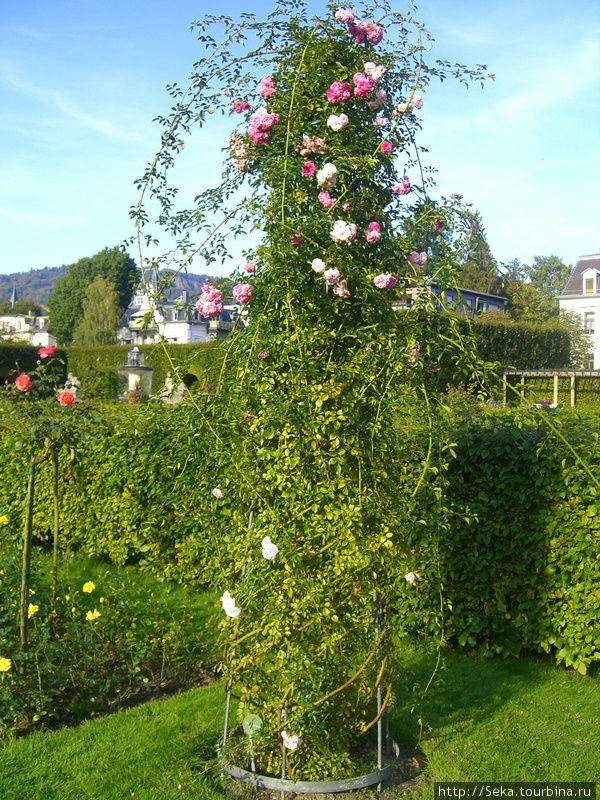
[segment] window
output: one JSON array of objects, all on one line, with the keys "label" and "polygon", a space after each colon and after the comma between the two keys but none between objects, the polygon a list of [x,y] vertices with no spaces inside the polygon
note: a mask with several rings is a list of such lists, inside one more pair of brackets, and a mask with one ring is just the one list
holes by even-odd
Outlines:
[{"label": "window", "polygon": [[584,323],[583,327],[585,332],[592,334],[594,333],[594,312],[584,312]]},{"label": "window", "polygon": [[594,277],[586,277],[584,280],[584,294],[594,294]]},{"label": "window", "polygon": [[593,357],[589,357],[585,359],[584,358],[583,367],[586,370],[594,370],[594,361]]}]

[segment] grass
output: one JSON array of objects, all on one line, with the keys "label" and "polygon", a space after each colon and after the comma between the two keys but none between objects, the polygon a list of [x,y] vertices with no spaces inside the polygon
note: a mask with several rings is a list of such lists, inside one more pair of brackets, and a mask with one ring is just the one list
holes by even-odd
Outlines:
[{"label": "grass", "polygon": [[[419,708],[409,711],[432,672],[436,655],[411,645],[402,648],[396,692],[398,702],[390,720],[395,738],[415,744],[418,736],[420,712],[426,724],[420,747],[427,763],[411,791],[411,800],[426,800],[432,797],[434,781],[595,781],[600,775],[600,679],[561,670],[545,659],[483,660],[454,651],[446,652],[441,672]],[[219,682],[165,700],[152,702],[114,715],[89,721],[79,727],[32,735],[6,744],[0,751],[0,799],[5,800],[124,800],[169,800],[188,797],[197,800],[220,800],[228,796],[210,765],[221,730],[224,701],[223,686]]]}]

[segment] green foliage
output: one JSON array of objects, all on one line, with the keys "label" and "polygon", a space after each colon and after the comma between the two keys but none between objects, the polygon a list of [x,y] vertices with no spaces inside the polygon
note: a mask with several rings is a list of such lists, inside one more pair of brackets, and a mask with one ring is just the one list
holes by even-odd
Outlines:
[{"label": "green foliage", "polygon": [[[495,412],[476,417],[466,414],[459,426],[449,432],[454,439],[456,456],[448,471],[448,499],[454,519],[440,534],[435,547],[428,546],[436,532],[413,535],[413,552],[405,568],[420,575],[415,585],[407,585],[398,604],[400,619],[408,631],[437,633],[484,654],[516,655],[523,649],[553,652],[558,662],[584,672],[600,658],[600,567],[596,556],[600,542],[599,490],[595,480],[600,460],[599,419],[569,415]],[[438,612],[441,600],[443,607],[443,623]]]},{"label": "green foliage", "polygon": [[18,298],[12,307],[8,298],[0,303],[0,314],[4,315],[11,314],[40,315],[41,310],[40,306],[34,301],[23,298]]},{"label": "green foliage", "polygon": [[[157,394],[164,386],[168,372],[182,380],[188,374],[195,375],[204,385],[217,383],[224,354],[224,348],[222,342],[208,342],[199,344],[181,344],[147,345],[141,347],[145,358],[145,365],[152,367],[152,391]],[[129,347],[114,345],[98,347],[70,347],[66,349],[68,364],[68,370],[80,380],[85,391],[97,380],[98,371],[110,370],[114,373],[118,367],[126,364]]]},{"label": "green foliage", "polygon": [[[38,354],[38,348],[28,344],[0,342],[0,382],[12,382],[18,373],[31,372],[36,369],[40,361]],[[66,360],[66,351],[59,349],[56,352],[56,363],[63,365],[62,371],[64,374],[64,364]]]},{"label": "green foliage", "polygon": [[124,310],[132,297],[135,286],[139,278],[136,265],[132,258],[120,249],[115,247],[111,249],[106,248],[93,256],[83,258],[68,267],[65,275],[57,281],[53,292],[48,301],[50,313],[50,327],[59,344],[71,344],[75,328],[83,316],[83,303],[88,286],[99,276],[111,282],[116,289],[119,307]]},{"label": "green foliage", "polygon": [[196,683],[211,671],[217,657],[210,625],[213,601],[205,595],[185,596],[178,588],[143,575],[134,569],[120,569],[87,559],[67,559],[61,562],[57,599],[52,605],[50,586],[50,560],[38,550],[34,554],[35,572],[29,606],[31,611],[29,650],[24,653],[17,650],[18,630],[15,625],[20,566],[9,528],[4,526],[0,538],[0,655],[11,660],[11,670],[0,677],[0,737],[74,721],[110,710],[114,710],[175,688]]},{"label": "green foliage", "polygon": [[119,306],[117,293],[113,284],[99,275],[88,285],[83,302],[83,316],[73,331],[73,342],[75,346],[98,346],[115,344],[117,328],[123,311]]},{"label": "green foliage", "polygon": [[534,288],[538,291],[541,297],[547,301],[551,301],[556,314],[558,313],[557,306],[555,299],[557,295],[561,294],[568,280],[572,270],[571,266],[565,264],[560,258],[555,255],[551,255],[546,257],[535,256],[532,265],[526,268],[529,281]]},{"label": "green foliage", "polygon": [[476,318],[473,322],[473,330],[477,337],[477,349],[481,358],[487,361],[499,362],[503,367],[511,367],[515,369],[550,369],[567,368],[571,363],[571,338],[568,331],[558,320],[543,322],[514,321],[504,315],[488,312]]}]

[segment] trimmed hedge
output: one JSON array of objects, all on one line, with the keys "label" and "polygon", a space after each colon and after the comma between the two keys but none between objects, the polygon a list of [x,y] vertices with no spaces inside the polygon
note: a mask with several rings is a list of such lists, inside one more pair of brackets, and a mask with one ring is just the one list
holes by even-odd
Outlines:
[{"label": "trimmed hedge", "polygon": [[[39,358],[37,354],[39,348],[25,343],[5,342],[0,342],[0,383],[5,383],[10,373],[18,368],[22,372],[30,372],[36,368]],[[57,349],[56,356],[66,363],[67,357],[66,351],[61,349]]]},{"label": "trimmed hedge", "polygon": [[[223,349],[219,341],[194,344],[166,344],[166,352],[161,344],[139,346],[144,355],[145,365],[153,368],[152,381],[152,392],[157,393],[162,389],[168,372],[172,372],[169,356],[173,361],[176,367],[181,368],[184,374],[190,373],[201,379],[216,379],[222,356]],[[114,346],[80,347],[68,347],[66,351],[68,363],[68,370],[84,382],[86,374],[90,369],[116,369],[127,364],[127,354],[131,347],[114,345]]]},{"label": "trimmed hedge", "polygon": [[[418,582],[400,589],[397,621],[407,631],[440,635],[440,581],[441,577],[445,635],[463,645],[486,653],[517,654],[522,648],[553,652],[558,661],[583,672],[600,657],[600,494],[588,472],[566,444],[573,446],[597,476],[600,472],[600,419],[571,413],[490,411],[479,417],[465,416],[448,431],[439,430],[440,442],[455,441],[456,455],[446,476],[445,504],[451,508],[448,516],[436,517],[435,490],[427,491],[411,534],[412,553],[397,554],[407,569],[420,575]],[[117,563],[137,562],[162,576],[211,585],[212,566],[234,497],[230,487],[223,502],[215,503],[210,490],[219,483],[219,454],[185,406],[106,406],[105,413],[113,426],[110,434],[101,433],[87,441],[78,465],[63,461],[62,542],[90,554],[107,556]],[[25,459],[15,454],[8,434],[0,440],[0,510],[9,516],[14,535],[18,537],[25,489]],[[397,432],[407,483],[419,474],[427,444],[416,426]],[[51,520],[50,468],[44,465],[39,472],[35,524],[37,538],[48,539]]]},{"label": "trimmed hedge", "polygon": [[569,412],[490,412],[479,418],[465,417],[452,433],[457,453],[448,473],[448,501],[453,512],[451,523],[437,534],[413,538],[413,552],[406,563],[407,569],[421,575],[416,585],[407,587],[399,607],[401,624],[414,633],[425,629],[436,636],[441,632],[439,581],[441,577],[445,636],[461,644],[490,654],[516,655],[522,648],[555,653],[557,661],[584,673],[600,654],[600,492],[578,457],[584,459],[593,475],[600,475],[600,420],[596,417],[584,418]]},{"label": "trimmed hedge", "polygon": [[538,324],[525,322],[515,322],[506,317],[489,317],[485,315],[473,319],[473,329],[478,339],[478,352],[483,360],[500,362],[502,366],[518,369],[550,369],[567,368],[570,362],[570,338],[568,333],[552,322]]}]

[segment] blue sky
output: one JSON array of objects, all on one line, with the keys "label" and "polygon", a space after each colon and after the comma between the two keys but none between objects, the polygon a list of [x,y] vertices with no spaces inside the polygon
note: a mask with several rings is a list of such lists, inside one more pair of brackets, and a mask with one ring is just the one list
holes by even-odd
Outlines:
[{"label": "blue sky", "polygon": [[[3,179],[0,184],[0,273],[69,263],[121,242],[132,233],[128,210],[138,197],[132,184],[156,150],[160,131],[152,118],[168,112],[170,102],[164,86],[175,81],[183,84],[201,51],[188,23],[216,7],[205,2],[141,0],[27,0],[6,0],[0,13],[0,157]],[[483,62],[497,78],[482,90],[475,86],[467,90],[456,83],[433,84],[424,95],[422,145],[429,148],[429,163],[437,168],[440,194],[461,193],[482,215],[492,252],[501,262],[516,258],[528,264],[535,255],[555,254],[571,264],[582,254],[600,252],[600,5],[597,0],[421,0],[417,15],[436,38],[432,56],[473,66]],[[204,188],[220,158],[221,132],[205,130],[186,157],[190,172],[178,171],[190,191]],[[250,9],[260,16],[271,9],[270,3],[255,0]],[[232,0],[225,10],[234,16],[250,7]],[[234,265],[227,263],[221,273],[228,274]]]}]

